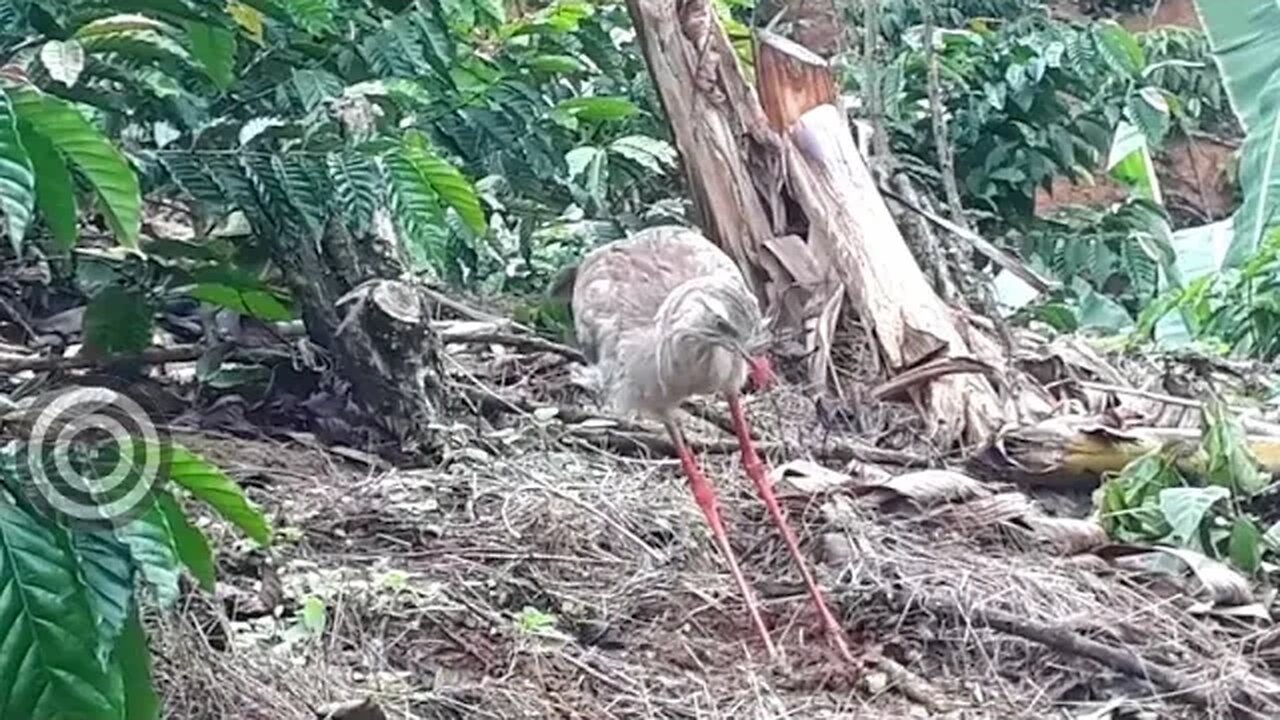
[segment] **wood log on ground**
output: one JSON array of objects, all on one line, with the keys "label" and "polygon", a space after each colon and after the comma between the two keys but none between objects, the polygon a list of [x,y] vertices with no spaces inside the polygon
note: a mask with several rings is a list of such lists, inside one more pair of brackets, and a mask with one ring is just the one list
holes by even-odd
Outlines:
[{"label": "wood log on ground", "polygon": [[[793,43],[765,35],[757,46],[756,69],[764,105],[745,79],[723,29],[707,0],[628,0],[628,5],[646,61],[674,134],[705,232],[735,258],[763,301],[777,297],[766,281],[787,276],[763,248],[794,225],[808,226],[808,250],[836,272],[853,307],[872,329],[882,355],[894,374],[940,356],[963,358],[972,356],[946,308],[923,277],[852,142],[827,62]],[[1001,424],[1002,412],[993,385],[983,376],[958,374],[937,377],[913,391],[941,445],[982,443]],[[800,206],[803,217],[788,219],[783,187]]]}]

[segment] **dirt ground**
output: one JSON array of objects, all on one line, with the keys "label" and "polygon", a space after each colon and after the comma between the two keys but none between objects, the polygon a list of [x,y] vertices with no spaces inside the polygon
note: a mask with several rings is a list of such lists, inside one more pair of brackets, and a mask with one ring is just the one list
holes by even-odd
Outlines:
[{"label": "dirt ground", "polygon": [[[217,525],[208,528],[220,550],[218,599],[192,591],[179,617],[157,621],[157,671],[172,717],[188,719],[295,720],[318,717],[328,703],[373,700],[389,718],[1223,718],[1277,666],[1277,633],[1195,613],[1196,600],[1182,586],[1119,570],[1091,555],[1065,555],[1034,541],[1005,508],[1031,501],[1011,488],[998,488],[981,513],[950,513],[946,505],[924,511],[841,485],[793,492],[787,506],[865,666],[850,669],[827,647],[788,557],[732,454],[709,452],[703,458],[718,485],[735,547],[764,601],[783,662],[768,663],[673,460],[624,457],[584,441],[583,424],[532,416],[500,429],[465,416],[442,427],[451,449],[436,467],[392,469],[356,452],[323,448],[298,432],[285,441],[203,434],[178,437],[234,475],[275,520],[278,543],[268,551],[248,547]],[[774,463],[820,454],[821,434],[792,389],[782,388],[749,404]],[[1175,699],[1064,642],[1080,637],[1177,670],[1199,693],[1195,702]]]}]

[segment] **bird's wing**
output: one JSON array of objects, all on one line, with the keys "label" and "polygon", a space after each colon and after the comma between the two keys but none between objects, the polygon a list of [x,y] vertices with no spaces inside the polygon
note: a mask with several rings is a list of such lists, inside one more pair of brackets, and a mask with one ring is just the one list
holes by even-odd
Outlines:
[{"label": "bird's wing", "polygon": [[572,294],[572,311],[579,345],[590,361],[595,362],[602,356],[611,356],[622,334],[651,327],[661,304],[672,291],[689,280],[707,275],[725,275],[741,279],[740,271],[728,256],[696,230],[678,226],[659,226],[642,230],[625,239],[610,243],[590,252],[577,267]]}]

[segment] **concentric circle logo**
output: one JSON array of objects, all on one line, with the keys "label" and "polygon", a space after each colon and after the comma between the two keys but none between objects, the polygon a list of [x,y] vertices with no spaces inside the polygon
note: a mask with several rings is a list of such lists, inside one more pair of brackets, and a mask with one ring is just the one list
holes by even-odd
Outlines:
[{"label": "concentric circle logo", "polygon": [[104,387],[81,387],[50,393],[24,414],[34,421],[22,452],[33,485],[32,500],[68,520],[94,524],[118,525],[132,520],[150,504],[152,493],[167,471],[168,446],[146,412],[133,400],[119,392]]}]

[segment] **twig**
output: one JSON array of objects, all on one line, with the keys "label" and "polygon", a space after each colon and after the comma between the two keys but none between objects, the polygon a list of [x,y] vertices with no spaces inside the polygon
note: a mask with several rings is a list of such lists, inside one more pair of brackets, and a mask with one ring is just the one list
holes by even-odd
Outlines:
[{"label": "twig", "polygon": [[[0,373],[13,373],[25,371],[71,370],[126,364],[154,365],[176,362],[188,362],[198,360],[206,351],[206,346],[193,344],[161,348],[150,348],[136,354],[95,357],[81,354],[70,357],[52,356],[21,358],[0,358]],[[259,349],[238,349],[230,357],[257,360],[271,359],[284,356],[284,350]]]},{"label": "twig", "polygon": [[23,358],[0,358],[0,373],[13,373],[25,371],[66,370],[91,368],[106,364],[127,363],[137,363],[149,365],[197,360],[206,351],[202,345],[182,345],[168,348],[150,348],[138,354],[125,356],[113,356],[102,358],[81,354],[70,357],[50,356]]},{"label": "twig", "polygon": [[[899,611],[905,611],[912,605],[916,605],[932,613],[964,620],[969,623],[1024,638],[1063,652],[1090,659],[1135,678],[1148,680],[1168,691],[1170,695],[1202,708],[1210,708],[1215,700],[1192,678],[1179,671],[1145,659],[1129,650],[1110,646],[1061,628],[1051,627],[998,610],[971,607],[965,608],[936,596],[917,596],[890,599]],[[1253,712],[1253,717],[1264,717]]]},{"label": "twig", "polygon": [[881,186],[879,190],[885,196],[890,198],[933,223],[949,231],[969,243],[976,250],[1004,269],[1009,271],[1040,292],[1049,292],[1057,287],[1057,283],[1041,276],[1012,255],[997,247],[976,233],[965,229],[949,220],[918,206],[891,189]]},{"label": "twig", "polygon": [[[1139,397],[1149,400],[1187,408],[1203,410],[1206,406],[1201,401],[1148,390],[1083,380],[1069,380],[1068,382],[1085,389]],[[1235,406],[1227,406],[1228,411],[1239,414],[1241,423],[1256,433],[1280,436],[1280,426],[1260,419],[1241,414],[1245,409]]]},{"label": "twig", "polygon": [[580,351],[572,347],[534,335],[523,335],[498,331],[487,330],[476,332],[441,332],[441,341],[448,343],[496,344],[508,346],[520,350],[558,354],[574,362],[585,364],[587,360]]}]

